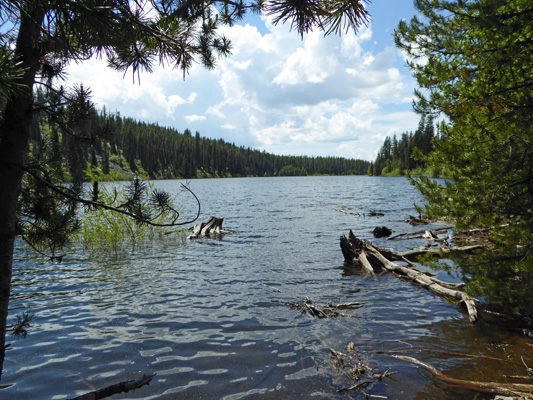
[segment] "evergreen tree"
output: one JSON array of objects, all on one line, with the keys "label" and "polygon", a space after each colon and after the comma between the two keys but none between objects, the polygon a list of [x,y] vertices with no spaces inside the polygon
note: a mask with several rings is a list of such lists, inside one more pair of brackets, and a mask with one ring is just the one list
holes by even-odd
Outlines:
[{"label": "evergreen tree", "polygon": [[[182,134],[173,128],[166,128],[153,124],[135,121],[129,117],[106,116],[114,121],[116,126],[121,125],[123,130],[116,130],[110,135],[110,141],[120,143],[112,147],[112,152],[120,162],[123,154],[133,172],[139,167],[146,171],[151,178],[193,178],[197,176],[197,171],[203,171],[212,176],[271,176],[280,175],[282,170],[289,165],[293,166],[292,172],[299,175],[316,174],[344,175],[349,174],[359,175],[368,173],[368,161],[329,157],[279,156],[226,142],[222,139],[214,139],[202,138],[198,131],[193,138],[191,132],[187,128]],[[104,162],[106,147],[100,144],[96,149],[96,157]],[[93,124],[102,125],[106,122],[99,116]]]},{"label": "evergreen tree", "polygon": [[409,22],[401,22],[395,34],[396,43],[414,59],[410,64],[420,87],[416,109],[421,112],[444,115],[445,122],[440,125],[441,139],[436,142],[436,149],[427,159],[430,166],[446,170],[450,179],[445,185],[426,179],[419,180],[417,186],[430,199],[425,211],[431,216],[444,216],[450,218],[459,229],[474,227],[493,228],[491,240],[495,249],[474,260],[460,262],[466,277],[471,280],[469,288],[474,294],[486,296],[490,302],[505,311],[533,315],[533,157],[533,57],[533,8],[530,0],[418,0],[416,5],[422,17],[415,17]]},{"label": "evergreen tree", "polygon": [[386,137],[382,146],[378,153],[373,169],[374,175],[390,174],[391,173],[403,175],[406,170],[413,170],[419,168],[425,168],[425,161],[416,156],[419,152],[422,155],[427,155],[433,150],[434,128],[433,117],[422,115],[417,131],[413,134],[403,133],[399,141],[395,134],[392,138]]}]

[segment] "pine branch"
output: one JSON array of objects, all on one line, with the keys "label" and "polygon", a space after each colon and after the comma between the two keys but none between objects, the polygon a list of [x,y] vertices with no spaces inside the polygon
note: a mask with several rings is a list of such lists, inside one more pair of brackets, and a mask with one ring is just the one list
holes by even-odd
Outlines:
[{"label": "pine branch", "polygon": [[[145,218],[135,213],[122,208],[112,206],[98,201],[90,200],[71,194],[65,191],[60,187],[52,183],[50,179],[44,179],[29,168],[19,164],[15,165],[29,174],[41,183],[56,193],[74,202],[86,205],[86,206],[105,209],[125,215],[134,219],[140,223],[145,223],[152,226],[161,227],[168,227],[181,226],[193,223],[195,221],[199,218],[201,207],[199,199],[195,194],[188,186],[181,184],[181,188],[192,194],[196,201],[198,206],[197,214],[193,219],[183,222],[176,223],[180,216],[180,213],[174,210],[176,215],[172,222],[163,224],[154,222],[154,218]],[[40,169],[42,173],[46,173],[45,169]]]}]

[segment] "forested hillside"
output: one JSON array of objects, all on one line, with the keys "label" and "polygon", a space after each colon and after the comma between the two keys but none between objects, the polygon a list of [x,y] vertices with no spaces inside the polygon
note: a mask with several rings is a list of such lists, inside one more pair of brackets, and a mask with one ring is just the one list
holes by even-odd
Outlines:
[{"label": "forested hillside", "polygon": [[[418,128],[414,133],[410,132],[403,132],[399,138],[395,135],[392,137],[386,137],[382,146],[378,153],[375,162],[370,165],[369,174],[377,176],[382,175],[403,175],[408,171],[420,171],[426,167],[423,156],[428,155],[433,149],[433,141],[436,136],[433,118],[429,116],[422,115]],[[437,175],[440,171],[431,171],[430,175]]]},{"label": "forested hillside", "polygon": [[221,139],[216,140],[202,137],[198,131],[194,135],[187,128],[182,134],[172,128],[164,128],[154,124],[148,124],[117,116],[111,116],[113,126],[109,140],[111,153],[116,155],[123,154],[129,165],[134,170],[138,164],[153,178],[192,178],[204,176],[278,176],[329,174],[335,175],[366,174],[368,169],[368,161],[328,157],[282,156],[278,156],[229,143]]},{"label": "forested hillside", "polygon": [[62,151],[54,152],[57,157],[62,157],[67,170],[66,179],[74,178],[83,179],[85,170],[92,166],[100,168],[104,174],[117,178],[129,172],[144,174],[153,179],[214,177],[326,175],[356,175],[367,174],[369,161],[330,157],[280,156],[229,143],[221,139],[210,139],[186,129],[181,133],[175,129],[138,121],[118,114],[109,114],[104,110],[100,112],[92,111],[77,134],[62,135],[60,128],[49,115],[41,115],[39,122],[40,129],[35,129],[34,139],[39,143],[47,143],[51,146],[62,147]]}]

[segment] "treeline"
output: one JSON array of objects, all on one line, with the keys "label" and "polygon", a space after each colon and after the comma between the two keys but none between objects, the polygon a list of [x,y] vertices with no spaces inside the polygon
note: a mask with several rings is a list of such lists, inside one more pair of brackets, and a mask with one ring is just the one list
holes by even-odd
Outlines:
[{"label": "treeline", "polygon": [[137,121],[117,115],[110,115],[109,120],[113,126],[109,140],[111,154],[123,154],[130,168],[134,171],[140,166],[146,171],[151,178],[192,178],[208,176],[219,177],[329,175],[359,175],[368,173],[368,161],[331,157],[280,156],[242,146],[238,147],[221,139],[216,140],[202,137],[198,131],[194,134],[188,129],[181,133],[174,129]]},{"label": "treeline", "polygon": [[162,127],[157,124],[142,122],[127,117],[123,117],[118,113],[108,113],[104,108],[102,112],[79,110],[87,115],[82,126],[70,128],[71,134],[67,134],[47,116],[42,116],[40,122],[39,141],[44,141],[60,150],[52,153],[60,154],[66,168],[65,179],[83,180],[86,170],[92,167],[100,169],[102,173],[116,179],[122,179],[129,173],[144,175],[152,179],[196,178],[209,177],[280,176],[331,175],[357,175],[368,174],[369,161],[330,157],[281,156],[229,143],[221,139],[210,139],[186,129],[182,133],[173,128]]},{"label": "treeline", "polygon": [[439,137],[435,133],[434,121],[432,116],[422,115],[418,128],[415,132],[403,132],[399,138],[395,135],[392,137],[386,137],[382,146],[378,153],[375,162],[371,163],[369,167],[369,175],[379,176],[380,175],[404,175],[408,171],[420,171],[425,169],[426,165],[421,156],[429,154],[433,149],[433,141],[435,137]]}]

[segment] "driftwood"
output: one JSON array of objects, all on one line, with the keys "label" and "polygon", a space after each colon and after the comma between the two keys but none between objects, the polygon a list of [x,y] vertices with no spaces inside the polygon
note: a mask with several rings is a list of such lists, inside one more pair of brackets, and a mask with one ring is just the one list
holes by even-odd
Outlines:
[{"label": "driftwood", "polygon": [[378,212],[374,210],[370,210],[367,215],[370,216],[384,216],[384,213]]},{"label": "driftwood", "polygon": [[198,223],[191,229],[193,233],[187,237],[188,239],[192,239],[200,237],[218,236],[223,235],[228,233],[232,233],[232,231],[222,229],[223,218],[218,218],[211,215],[206,221]]},{"label": "driftwood", "polygon": [[362,305],[359,303],[342,303],[336,304],[328,303],[324,306],[315,306],[307,296],[305,301],[298,303],[292,303],[288,305],[293,309],[299,309],[303,314],[308,314],[314,317],[319,318],[351,317],[348,315],[344,315],[337,310],[349,309],[353,309],[360,308]]},{"label": "driftwood", "polygon": [[392,357],[419,365],[423,366],[435,375],[435,377],[442,381],[450,384],[458,388],[466,389],[481,392],[509,396],[513,396],[513,398],[529,398],[533,392],[533,384],[505,383],[471,381],[458,379],[447,376],[432,366],[413,357],[400,355],[392,355]]},{"label": "driftwood", "polygon": [[[421,237],[428,231],[426,230],[420,230],[420,231],[404,233],[389,237],[388,240],[392,240],[400,238],[412,238]],[[446,227],[442,227],[444,228],[438,228],[430,230],[432,232],[438,232],[447,231],[451,229],[452,228]]]},{"label": "driftwood", "polygon": [[[431,234],[438,232],[448,231],[454,229],[451,227],[443,227],[439,228],[435,228],[430,230],[420,230],[418,231],[399,234],[389,237],[388,240],[393,240],[402,238],[406,238],[410,239],[420,237],[424,237],[424,235]],[[466,236],[479,234],[488,232],[492,230],[503,228],[509,226],[509,224],[506,224],[493,227],[472,229],[469,230],[455,231],[455,236]]]},{"label": "driftwood", "polygon": [[[360,265],[367,271],[378,269],[384,269],[388,271],[399,275],[418,285],[446,298],[455,300],[466,307],[471,322],[475,323],[478,319],[477,311],[474,298],[470,297],[461,290],[463,284],[453,284],[444,282],[437,279],[432,275],[417,269],[410,265],[405,266],[397,264],[383,254],[392,254],[391,250],[383,251],[374,247],[367,241],[362,241],[354,236],[353,232],[350,230],[349,237],[342,236],[340,240],[341,249],[346,261],[353,264]],[[406,259],[401,254],[397,254],[397,259]],[[368,261],[370,268],[366,265]]]},{"label": "driftwood", "polygon": [[336,208],[335,206],[335,211],[341,212],[350,215],[352,215],[360,217],[367,217],[365,216],[371,217],[375,217],[384,216],[384,214],[380,212],[378,212],[374,210],[369,210],[369,211],[365,213],[365,212],[361,213],[357,212],[350,208],[345,206],[337,206]]},{"label": "driftwood", "polygon": [[102,389],[97,390],[74,398],[68,400],[95,400],[102,399],[121,393],[125,393],[137,389],[141,387],[149,384],[155,375],[155,374],[151,375],[144,375],[140,378],[133,380],[126,381],[115,384]]},{"label": "driftwood", "polygon": [[470,246],[464,246],[452,248],[427,248],[416,249],[404,252],[398,253],[403,257],[410,260],[415,260],[419,257],[425,255],[431,255],[441,257],[454,251],[459,252],[471,252],[485,248],[481,245],[472,245]]}]

